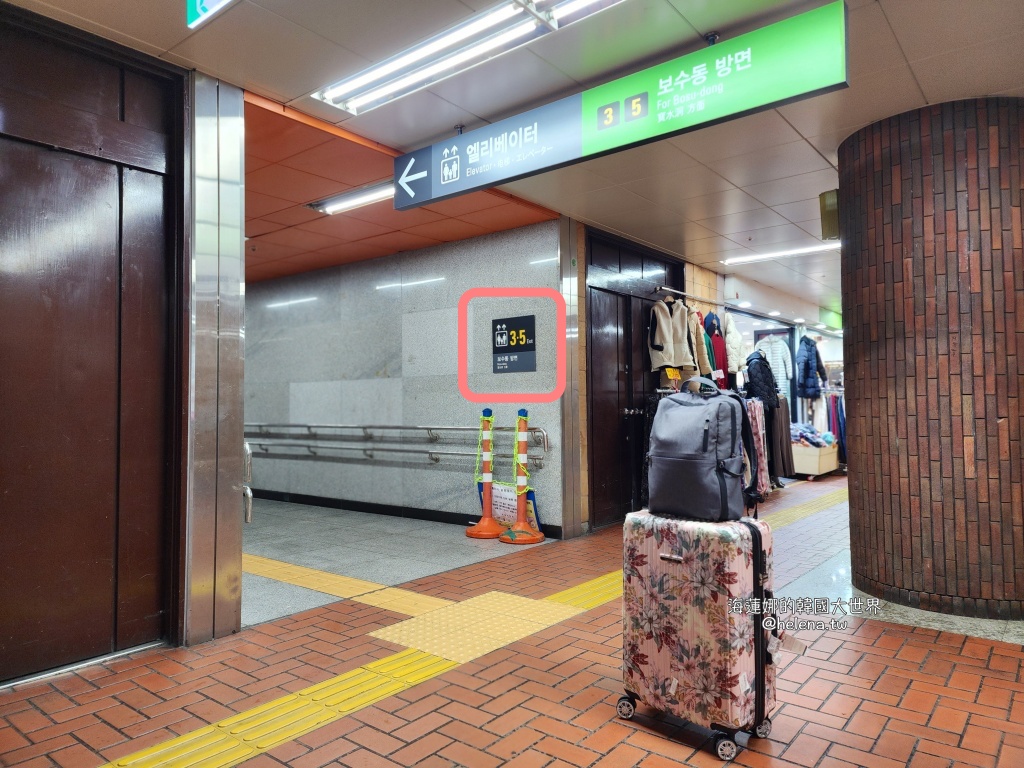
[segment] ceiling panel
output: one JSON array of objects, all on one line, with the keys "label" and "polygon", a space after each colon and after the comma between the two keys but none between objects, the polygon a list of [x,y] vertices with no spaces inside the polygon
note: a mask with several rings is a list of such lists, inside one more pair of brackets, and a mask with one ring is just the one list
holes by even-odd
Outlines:
[{"label": "ceiling panel", "polygon": [[775,211],[790,221],[796,223],[803,222],[816,219],[820,219],[820,199],[816,196],[812,198],[795,202],[772,206]]},{"label": "ceiling panel", "polygon": [[775,110],[769,110],[668,139],[669,143],[673,144],[700,162],[705,163],[718,159],[745,154],[765,148],[793,143],[803,137]]},{"label": "ceiling panel", "polygon": [[723,215],[758,209],[765,206],[742,190],[734,188],[702,196],[681,199],[673,198],[669,204],[671,210],[675,210],[687,220],[697,221]]},{"label": "ceiling panel", "polygon": [[282,161],[282,165],[352,186],[357,186],[393,177],[393,158],[378,151],[341,138],[336,138],[290,157]]},{"label": "ceiling panel", "polygon": [[268,214],[291,207],[293,203],[289,201],[261,194],[247,189],[245,192],[245,214],[247,218],[260,218]]},{"label": "ceiling panel", "polygon": [[[1019,52],[1024,51],[1024,32],[1018,32],[1011,35],[985,41],[972,46],[942,53],[925,59],[911,62],[911,67],[928,101],[934,103],[992,95],[1024,84],[1024,59],[1021,55],[1007,56],[1010,51]],[[1019,4],[1017,10],[1024,17],[1024,4]]]},{"label": "ceiling panel", "polygon": [[285,225],[264,219],[247,218],[245,224],[245,238],[252,238],[278,230],[284,227]]},{"label": "ceiling panel", "polygon": [[579,195],[565,203],[566,208],[576,214],[593,219],[601,220],[606,216],[613,216],[628,211],[641,211],[651,206],[650,201],[638,195],[618,187],[604,188]]},{"label": "ceiling panel", "polygon": [[783,217],[768,208],[761,208],[707,219],[697,222],[705,227],[721,235],[728,235],[760,228],[784,225],[788,223]]},{"label": "ceiling panel", "polygon": [[462,124],[468,131],[483,124],[481,119],[426,90],[421,90],[387,106],[351,118],[344,123],[345,128],[399,150],[408,151],[427,145],[456,134],[454,126]]},{"label": "ceiling panel", "polygon": [[[1024,32],[1024,13],[1018,0],[972,0],[966,3],[959,0],[933,0],[909,2],[905,0],[880,0],[880,4],[908,59],[914,61],[932,56],[939,51],[949,51],[990,42],[1015,32]],[[961,66],[969,61],[961,58]]]},{"label": "ceiling panel", "polygon": [[816,2],[805,0],[733,0],[726,2],[720,0],[668,0],[692,26],[702,34],[716,31],[732,36],[750,27],[758,27],[823,4],[823,0]]},{"label": "ceiling panel", "polygon": [[297,203],[308,203],[352,189],[349,185],[286,167],[280,164],[274,164],[257,170],[246,173],[246,189],[255,192],[274,196]]},{"label": "ceiling panel", "polygon": [[456,219],[445,219],[438,221],[407,228],[402,231],[445,242],[466,239],[486,234],[487,230],[480,226]]},{"label": "ceiling panel", "polygon": [[263,262],[271,261],[298,254],[302,249],[269,242],[260,237],[250,239],[245,242],[246,261]]},{"label": "ceiling panel", "polygon": [[275,113],[252,104],[245,104],[245,148],[247,157],[252,156],[265,162],[263,166],[253,167],[246,166],[246,172],[257,170],[267,164],[276,162],[332,140],[334,137],[312,126],[299,122],[279,113]]},{"label": "ceiling panel", "polygon": [[486,191],[481,191],[433,203],[424,208],[446,216],[456,217],[504,204],[510,201],[507,196]]},{"label": "ceiling panel", "polygon": [[738,245],[763,253],[811,246],[821,243],[819,239],[811,236],[794,224],[787,223],[778,226],[766,227],[738,232],[728,235],[728,238]]},{"label": "ceiling panel", "polygon": [[825,191],[838,188],[838,172],[833,169],[828,169],[779,179],[744,188],[746,192],[766,205],[775,206],[807,199],[816,196]]},{"label": "ceiling panel", "polygon": [[892,68],[906,66],[905,56],[884,12],[876,1],[858,8],[848,10],[847,16],[848,30],[848,39],[870,41],[870,45],[853,45],[848,48],[848,76],[854,79],[869,74],[887,71]]},{"label": "ceiling panel", "polygon": [[[691,242],[701,242],[716,238],[715,232],[694,222],[677,222],[666,226],[645,228],[644,233],[646,237],[661,242],[669,242],[673,244],[673,248],[681,252],[687,250],[686,246]],[[730,242],[726,247],[731,248],[737,247],[735,243]]]},{"label": "ceiling panel", "polygon": [[309,222],[323,217],[326,215],[304,205],[296,205],[286,209],[265,215],[262,220],[286,226],[293,226]]},{"label": "ceiling panel", "polygon": [[556,218],[556,214],[540,209],[516,203],[508,203],[503,205],[467,214],[458,218],[464,221],[484,227],[491,231],[500,231],[527,225]]},{"label": "ceiling panel", "polygon": [[572,200],[588,192],[613,186],[614,182],[587,169],[585,163],[556,170],[503,185],[501,189],[512,194],[516,194],[531,200],[541,198],[563,202]]},{"label": "ceiling panel", "polygon": [[48,3],[37,0],[9,0],[13,4],[153,55],[158,55],[179,43],[191,33],[185,23],[185,4],[152,2],[113,3],[108,0],[54,0]]},{"label": "ceiling panel", "polygon": [[667,58],[669,54],[681,55],[704,45],[703,39],[666,0],[628,0],[556,33],[545,36],[530,44],[530,49],[574,80],[587,84],[614,79],[612,71],[628,63]]},{"label": "ceiling panel", "polygon": [[439,240],[434,239],[399,231],[395,231],[369,238],[364,241],[366,245],[383,247],[389,249],[391,253],[415,250],[440,244]]},{"label": "ceiling panel", "polygon": [[330,215],[298,226],[305,230],[331,236],[347,242],[359,240],[393,231],[389,227],[353,218],[343,214]]},{"label": "ceiling panel", "polygon": [[293,227],[281,229],[258,238],[258,243],[271,243],[298,249],[300,251],[313,251],[322,249],[342,243],[338,238]]},{"label": "ceiling panel", "polygon": [[395,253],[390,247],[378,244],[372,244],[365,240],[361,240],[357,242],[345,243],[331,247],[318,252],[323,255],[328,255],[337,260],[338,264],[379,257]]},{"label": "ceiling panel", "polygon": [[289,101],[312,91],[330,81],[338,70],[361,68],[366,60],[314,32],[299,26],[248,0],[239,0],[169,51],[181,60],[192,62],[198,69],[280,101]]},{"label": "ceiling panel", "polygon": [[739,248],[736,243],[726,237],[716,235],[702,239],[688,240],[684,243],[684,251],[688,259],[712,256],[716,258],[725,258],[717,255],[731,251],[742,251],[749,254],[748,250]]},{"label": "ceiling panel", "polygon": [[447,101],[468,112],[495,120],[551,100],[565,92],[578,89],[578,83],[525,47],[483,63],[475,68],[473,77],[453,77],[431,86],[429,90]]},{"label": "ceiling panel", "polygon": [[792,143],[758,150],[754,153],[739,155],[706,163],[710,168],[738,187],[746,187],[771,180],[830,168],[830,165],[814,147],[803,139]]},{"label": "ceiling panel", "polygon": [[404,0],[328,0],[251,0],[257,4],[357,54],[366,61],[357,67],[338,68],[321,86],[339,81],[375,62],[383,60],[453,24],[472,15],[472,9],[458,0],[417,0],[411,3]]},{"label": "ceiling panel", "polygon": [[[608,212],[600,218],[602,224],[620,231],[630,231],[648,234],[652,229],[682,225],[686,220],[676,211],[647,203],[644,208]],[[695,231],[701,228],[691,223]]]},{"label": "ceiling panel", "polygon": [[579,167],[602,176],[617,184],[662,175],[675,174],[698,165],[698,162],[670,143],[661,141],[609,155],[582,163]]},{"label": "ceiling panel", "polygon": [[351,218],[373,223],[396,230],[403,230],[410,227],[442,220],[444,218],[441,214],[422,208],[418,208],[407,210],[396,210],[392,200],[389,199],[349,211],[344,214]]},{"label": "ceiling panel", "polygon": [[681,201],[687,198],[700,197],[735,188],[732,184],[716,173],[702,165],[698,165],[680,172],[627,183],[621,186],[626,190],[642,196],[658,204],[672,208],[679,208]]}]

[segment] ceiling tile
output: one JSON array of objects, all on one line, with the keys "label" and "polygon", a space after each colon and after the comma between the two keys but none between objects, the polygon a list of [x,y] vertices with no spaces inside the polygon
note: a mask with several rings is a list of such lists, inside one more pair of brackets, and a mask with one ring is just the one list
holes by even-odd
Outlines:
[{"label": "ceiling tile", "polygon": [[[1024,58],[1019,55],[1008,56],[1007,51],[1024,51],[1024,32],[1018,32],[1011,35],[985,41],[969,47],[946,51],[938,55],[911,62],[911,66],[929,103],[935,103],[990,95],[1019,86],[1024,82]],[[1018,5],[1018,13],[1024,17],[1024,5]]]},{"label": "ceiling tile", "polygon": [[178,3],[112,3],[107,0],[51,0],[44,2],[37,0],[12,0],[12,4],[60,21],[152,55],[158,55],[172,47],[191,34],[185,23],[185,5]]},{"label": "ceiling tile", "polygon": [[647,202],[644,208],[617,211],[613,210],[604,212],[600,219],[601,224],[623,232],[638,232],[647,233],[653,229],[682,225],[685,221],[679,212]]},{"label": "ceiling tile", "polygon": [[408,228],[403,231],[413,234],[445,242],[461,240],[486,234],[487,230],[480,226],[456,219],[446,219]]},{"label": "ceiling tile", "polygon": [[559,205],[595,190],[610,188],[614,182],[587,169],[584,164],[559,169],[519,180],[502,186],[502,190],[525,198],[557,210]]},{"label": "ceiling tile", "polygon": [[643,210],[651,206],[650,201],[621,187],[610,187],[582,194],[565,203],[565,207],[572,213],[592,219],[603,220],[606,216],[611,217],[627,212]]},{"label": "ceiling tile", "polygon": [[887,71],[850,79],[850,87],[779,107],[777,111],[805,138],[844,132],[847,136],[858,128],[881,119],[924,105],[924,96],[908,65],[893,66]]},{"label": "ceiling tile", "polygon": [[[682,221],[665,226],[645,228],[645,235],[660,240],[668,239],[682,247],[681,245],[716,238],[715,232],[691,221]],[[728,247],[737,247],[732,242]]]},{"label": "ceiling tile", "polygon": [[245,106],[245,147],[247,156],[253,156],[270,163],[279,161],[308,149],[332,140],[333,136],[317,128],[247,102]]},{"label": "ceiling tile", "polygon": [[392,232],[366,239],[364,243],[371,246],[375,245],[391,249],[395,252],[415,250],[431,246],[438,245],[440,241],[404,232]]},{"label": "ceiling tile", "polygon": [[502,231],[553,219],[553,215],[533,207],[514,203],[509,203],[504,205],[490,208],[461,216],[461,220],[483,227],[492,232]]},{"label": "ceiling tile", "polygon": [[287,158],[281,164],[287,167],[344,183],[351,186],[358,186],[392,177],[394,160],[391,156],[371,148],[341,138],[337,138]]},{"label": "ceiling tile", "polygon": [[271,164],[270,161],[267,161],[247,153],[245,156],[245,163],[244,168],[246,173],[257,170]]},{"label": "ceiling tile", "polygon": [[428,210],[447,216],[457,217],[470,213],[508,203],[509,201],[506,197],[486,191],[481,191],[463,195],[446,200],[436,202],[424,207]]},{"label": "ceiling tile", "polygon": [[345,243],[322,250],[320,254],[329,256],[342,263],[380,257],[397,252],[392,247],[376,244],[371,244],[365,240],[355,242]]},{"label": "ceiling tile", "polygon": [[245,224],[245,237],[250,238],[257,237],[261,235],[281,229],[284,225],[263,219],[254,219],[247,218]]},{"label": "ceiling tile", "polygon": [[795,222],[799,227],[812,236],[820,238],[822,234],[822,227],[820,217],[818,218],[800,222]]},{"label": "ceiling tile", "polygon": [[[1012,33],[1024,32],[1024,12],[1017,0],[975,0],[971,3],[950,0],[880,0],[880,4],[907,57],[911,62],[932,56],[938,51],[949,51],[981,44],[989,44]],[[960,58],[960,67],[969,60]]]},{"label": "ceiling tile", "polygon": [[349,185],[283,166],[276,163],[252,172],[246,172],[245,183],[247,189],[262,194],[268,194],[297,203],[308,203],[341,193],[351,188]]},{"label": "ceiling tile", "polygon": [[744,190],[767,206],[775,206],[807,199],[818,195],[822,192],[838,188],[838,174],[836,170],[828,169],[784,178],[748,187]]},{"label": "ceiling tile", "polygon": [[301,251],[311,251],[323,249],[341,243],[338,238],[293,227],[281,229],[258,238],[257,243],[270,243],[295,248]]},{"label": "ceiling tile", "polygon": [[722,0],[668,0],[692,26],[702,34],[716,31],[734,36],[749,28],[761,27],[808,9],[807,0],[742,0],[731,2],[722,2]]},{"label": "ceiling tile", "polygon": [[171,49],[171,53],[193,62],[199,70],[280,101],[289,101],[309,93],[331,80],[336,72],[363,68],[366,60],[314,32],[297,25],[247,0],[239,0]]},{"label": "ceiling tile", "polygon": [[473,69],[470,75],[452,77],[431,86],[429,90],[450,103],[492,122],[552,100],[564,93],[578,90],[578,83],[525,47],[482,63]]},{"label": "ceiling tile", "polygon": [[792,143],[761,149],[753,153],[740,155],[709,162],[707,166],[740,188],[771,180],[830,168],[831,166],[814,147],[803,139]]},{"label": "ceiling tile", "polygon": [[578,167],[602,176],[617,184],[656,176],[676,174],[698,165],[698,162],[670,143],[663,141],[659,141],[624,151],[615,153],[583,163]]},{"label": "ceiling tile", "polygon": [[309,93],[286,102],[285,105],[302,113],[335,125],[339,125],[352,118],[352,114],[346,111],[327,104],[314,98]]},{"label": "ceiling tile", "polygon": [[820,220],[820,202],[818,196],[812,198],[796,202],[773,206],[775,211],[790,221],[796,223],[812,220]]},{"label": "ceiling tile", "polygon": [[479,117],[450,103],[427,90],[421,90],[392,103],[351,118],[344,124],[346,129],[405,152],[425,146],[455,134],[455,125],[464,125],[468,130],[484,124]]},{"label": "ceiling tile", "polygon": [[[684,250],[685,257],[689,262],[706,268],[723,275],[725,269],[720,261],[730,258],[749,255],[752,253],[748,250],[734,247],[709,251],[705,253],[696,253],[689,250]],[[689,243],[686,248],[690,247]]]},{"label": "ceiling tile", "polygon": [[623,188],[665,207],[678,208],[681,201],[689,198],[700,197],[735,188],[732,184],[706,167],[699,165],[674,174],[653,177],[623,184]]},{"label": "ceiling tile", "polygon": [[613,79],[609,69],[625,65],[623,74],[644,68],[646,62],[680,55],[704,45],[700,35],[664,0],[629,0],[531,43],[528,48],[578,82],[586,84]]},{"label": "ceiling tile", "polygon": [[722,236],[714,236],[701,239],[685,241],[685,251],[687,258],[694,257],[694,258],[717,254],[728,251],[735,251],[742,250],[747,254],[751,253],[745,249],[740,249],[734,241]]},{"label": "ceiling tile", "polygon": [[393,228],[360,220],[341,214],[326,216],[298,227],[302,229],[335,237],[345,242],[349,242],[391,232]]},{"label": "ceiling tile", "polygon": [[265,215],[291,207],[293,202],[261,194],[246,188],[245,195],[245,216],[248,218],[261,218]]},{"label": "ceiling tile", "polygon": [[272,262],[270,266],[279,276],[317,270],[337,266],[340,262],[336,257],[323,253],[304,253]]},{"label": "ceiling tile", "polygon": [[848,32],[848,40],[855,43],[848,46],[848,76],[855,78],[868,74],[886,71],[893,67],[906,67],[906,58],[879,3],[873,2],[854,9],[849,9],[847,14]]},{"label": "ceiling tile", "polygon": [[697,223],[721,235],[728,235],[749,230],[787,224],[786,220],[778,214],[767,208],[763,208],[702,220]]},{"label": "ceiling tile", "polygon": [[403,230],[407,228],[440,220],[444,217],[440,214],[421,208],[417,208],[406,210],[395,210],[393,201],[390,199],[352,210],[346,213],[348,217],[384,226],[394,230]]},{"label": "ceiling tile", "polygon": [[672,144],[704,164],[713,160],[745,154],[764,148],[789,144],[801,139],[801,135],[774,110],[768,110],[681,135],[667,140]]},{"label": "ceiling tile", "polygon": [[323,217],[326,215],[304,205],[296,205],[289,208],[276,212],[265,215],[262,220],[286,226],[293,226],[309,222]]},{"label": "ceiling tile", "polygon": [[265,241],[261,238],[255,238],[245,242],[246,259],[258,262],[263,262],[275,260],[300,253],[302,249],[268,242]]},{"label": "ceiling tile", "polygon": [[707,195],[682,199],[672,199],[666,207],[676,211],[687,220],[696,221],[722,215],[757,209],[764,207],[760,202],[741,190],[733,188]]},{"label": "ceiling tile", "polygon": [[366,61],[355,68],[339,68],[324,82],[312,87],[318,87],[338,81],[361,70],[371,62],[384,60],[470,16],[472,12],[467,6],[457,0],[371,0],[301,0],[251,0],[256,4],[361,56]]},{"label": "ceiling tile", "polygon": [[820,241],[793,224],[787,223],[776,226],[759,228],[737,232],[727,236],[736,244],[762,253],[767,252],[819,245]]}]

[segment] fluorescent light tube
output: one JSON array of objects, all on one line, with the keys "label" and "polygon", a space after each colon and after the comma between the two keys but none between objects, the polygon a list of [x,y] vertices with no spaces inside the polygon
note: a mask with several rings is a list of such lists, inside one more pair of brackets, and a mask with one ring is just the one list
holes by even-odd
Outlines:
[{"label": "fluorescent light tube", "polygon": [[395,189],[393,181],[388,181],[383,183],[367,186],[352,190],[316,203],[310,204],[309,207],[329,215],[365,206],[394,197]]},{"label": "fluorescent light tube", "polygon": [[351,111],[427,80],[445,71],[466,63],[493,50],[500,48],[528,34],[537,28],[538,23],[531,19],[501,34],[495,36],[433,64],[389,83],[365,94],[357,96],[346,101],[343,106]]},{"label": "fluorescent light tube", "polygon": [[318,297],[309,297],[305,298],[291,300],[267,304],[265,308],[277,308],[316,301],[318,300]]},{"label": "fluorescent light tube", "polygon": [[509,3],[477,19],[464,24],[417,47],[368,70],[350,79],[334,85],[323,91],[322,100],[333,101],[339,97],[357,90],[406,68],[485,31],[509,19],[523,11],[521,6]]},{"label": "fluorescent light tube", "polygon": [[443,277],[435,278],[404,283],[398,283],[376,286],[376,290],[398,287],[406,287],[441,281],[447,279]]},{"label": "fluorescent light tube", "polygon": [[583,9],[602,1],[600,0],[571,0],[553,8],[552,13],[556,21],[560,20],[566,16],[570,16]]},{"label": "fluorescent light tube", "polygon": [[841,245],[837,242],[804,248],[782,251],[765,254],[759,254],[748,256],[736,257],[720,261],[723,265],[730,266],[786,257],[836,250],[840,250]]}]

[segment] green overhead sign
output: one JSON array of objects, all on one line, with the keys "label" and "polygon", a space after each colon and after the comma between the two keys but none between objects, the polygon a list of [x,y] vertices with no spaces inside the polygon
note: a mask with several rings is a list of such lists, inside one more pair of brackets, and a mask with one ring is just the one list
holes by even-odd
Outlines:
[{"label": "green overhead sign", "polygon": [[227,5],[234,0],[186,0],[186,19],[188,28],[192,29],[198,26]]},{"label": "green overhead sign", "polygon": [[482,189],[643,143],[846,86],[846,22],[844,1],[838,1],[692,53],[397,158],[394,165],[396,185],[395,208],[411,208],[466,192]]}]

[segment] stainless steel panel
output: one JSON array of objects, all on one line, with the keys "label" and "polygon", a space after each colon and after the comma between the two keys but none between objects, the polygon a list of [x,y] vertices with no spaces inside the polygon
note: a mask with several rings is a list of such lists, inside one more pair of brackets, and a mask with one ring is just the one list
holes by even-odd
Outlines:
[{"label": "stainless steel panel", "polygon": [[239,631],[241,624],[243,430],[243,340],[244,274],[243,255],[244,207],[244,105],[242,89],[220,82],[218,90],[218,105],[219,297],[217,418],[218,424],[216,555],[214,621],[214,636],[219,637]]},{"label": "stainless steel panel", "polygon": [[563,538],[572,538],[585,533],[581,504],[581,432],[579,390],[579,271],[582,267],[577,260],[577,227],[575,222],[564,216],[560,219],[559,238],[560,287],[567,310],[565,347],[566,361],[566,387],[561,399],[562,465],[562,516]]}]

